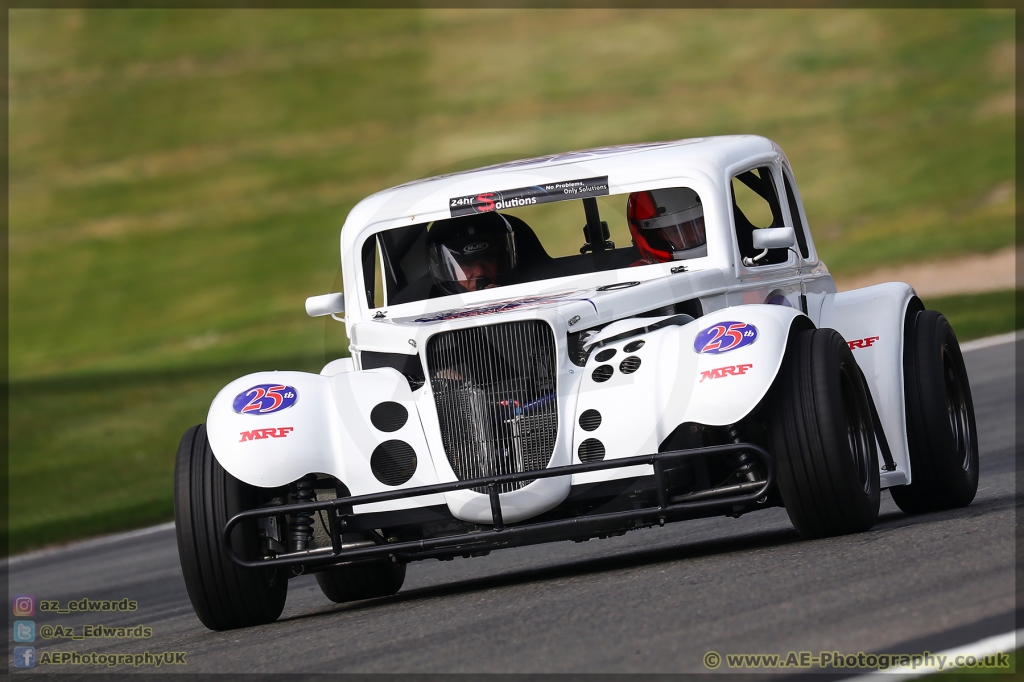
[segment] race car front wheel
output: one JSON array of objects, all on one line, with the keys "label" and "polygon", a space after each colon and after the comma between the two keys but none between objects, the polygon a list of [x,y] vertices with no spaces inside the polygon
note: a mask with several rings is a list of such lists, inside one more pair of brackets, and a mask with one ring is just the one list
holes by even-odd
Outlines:
[{"label": "race car front wheel", "polygon": [[[187,429],[180,443],[176,459],[174,500],[176,533],[180,560],[188,594],[198,617],[205,626],[213,630],[226,630],[273,622],[281,615],[287,594],[287,577],[281,570],[255,570],[242,568],[231,562],[222,548],[221,533],[228,520],[237,513],[255,507],[255,489],[235,479],[218,464],[211,449],[204,424]],[[242,558],[255,558],[258,554],[256,529],[252,524],[242,523],[232,531],[232,550]]]},{"label": "race car front wheel", "polygon": [[325,596],[333,602],[340,603],[392,595],[398,592],[404,582],[407,564],[393,561],[389,558],[375,561],[342,566],[316,573],[316,580]]},{"label": "race car front wheel", "polygon": [[978,485],[979,464],[977,430],[968,377],[958,342],[946,318],[936,311],[922,310],[919,303],[907,311],[904,338],[904,378],[908,440],[911,469],[911,485],[891,488],[892,497],[902,511],[912,514],[966,506],[974,499]]},{"label": "race car front wheel", "polygon": [[839,333],[830,329],[810,329],[796,332],[792,336],[771,397],[770,429],[772,449],[778,461],[778,486],[788,515],[799,533],[807,539],[869,530],[877,519],[880,497],[879,468],[867,387],[851,351]]}]

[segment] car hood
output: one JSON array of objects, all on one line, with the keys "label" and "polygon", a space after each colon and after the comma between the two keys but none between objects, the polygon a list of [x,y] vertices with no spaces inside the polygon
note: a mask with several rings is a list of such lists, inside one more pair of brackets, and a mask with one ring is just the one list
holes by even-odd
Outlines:
[{"label": "car hood", "polygon": [[563,307],[569,304],[584,301],[590,304],[597,312],[597,301],[603,292],[596,289],[584,289],[520,297],[483,304],[461,307],[413,317],[396,318],[395,322],[401,324],[425,324],[446,322],[464,319],[498,315],[529,310],[539,310]]},{"label": "car hood", "polygon": [[710,270],[640,281],[626,281],[590,288],[570,288],[560,291],[539,293],[456,307],[410,316],[384,317],[352,324],[351,339],[356,350],[374,350],[413,354],[428,337],[441,331],[522,319],[544,319],[553,325],[557,334],[577,332],[629,317],[658,315],[658,307],[721,290],[725,282],[720,271]]}]

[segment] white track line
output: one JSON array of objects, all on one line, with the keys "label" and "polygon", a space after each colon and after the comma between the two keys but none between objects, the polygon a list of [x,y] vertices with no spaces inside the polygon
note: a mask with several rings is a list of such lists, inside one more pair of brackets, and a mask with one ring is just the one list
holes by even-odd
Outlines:
[{"label": "white track line", "polygon": [[1011,343],[1024,337],[1024,331],[1016,331],[969,341],[961,344],[961,351],[965,353],[984,348]]},{"label": "white track line", "polygon": [[87,549],[137,538],[172,529],[174,528],[174,522],[168,522],[162,524],[122,533],[108,535],[72,543],[57,547],[34,551],[11,557],[7,559],[8,566],[70,551]]},{"label": "white track line", "polygon": [[[978,659],[1000,653],[1010,653],[1016,650],[1019,642],[1024,643],[1024,629],[983,639],[976,642],[947,650],[930,654],[936,661],[936,665],[930,666],[920,666],[913,670],[901,667],[893,667],[886,670],[880,670],[851,677],[846,680],[862,680],[873,677],[889,675],[897,675],[904,679],[912,679],[939,672],[952,670],[958,667],[953,663],[958,656],[972,656]],[[1010,669],[988,669],[989,672],[1010,672]],[[946,661],[944,667],[939,668],[938,660]]]}]

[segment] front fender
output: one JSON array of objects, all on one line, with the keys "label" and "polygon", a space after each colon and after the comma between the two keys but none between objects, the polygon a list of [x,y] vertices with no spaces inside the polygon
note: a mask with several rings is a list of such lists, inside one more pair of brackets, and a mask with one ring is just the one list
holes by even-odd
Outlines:
[{"label": "front fender", "polygon": [[[421,423],[407,380],[393,368],[383,368],[326,376],[290,371],[260,372],[237,379],[220,391],[211,405],[207,420],[207,430],[213,452],[220,465],[234,477],[248,484],[261,487],[279,487],[310,473],[330,474],[341,481],[356,495],[432,484],[438,481],[425,440]],[[412,478],[399,486],[388,486],[375,477],[371,468],[371,456],[379,444],[391,440],[399,440],[409,444],[416,453],[416,467]],[[399,429],[388,432],[377,429],[370,420],[371,410],[381,402],[396,402],[408,412],[408,418]],[[358,512],[378,511],[445,503],[442,495],[432,495],[364,506]],[[275,399],[256,400],[260,386],[265,391],[272,386],[281,388],[273,392],[283,397],[291,394],[277,410],[261,412],[262,407],[274,408]]]},{"label": "front fender", "polygon": [[[791,327],[799,317],[811,326],[805,315],[789,307],[770,305],[747,305],[717,310],[685,325],[668,327],[610,343],[591,353],[580,388],[574,430],[574,462],[580,462],[579,449],[587,439],[597,439],[603,446],[607,459],[657,452],[660,445],[680,423],[693,422],[709,425],[727,425],[740,421],[759,404],[773,383],[784,357]],[[731,340],[718,347],[719,352],[697,352],[718,332],[707,332],[720,326],[727,332],[732,324],[740,335],[754,327],[752,339],[725,350]],[[575,475],[573,485],[654,473],[647,465]],[[590,431],[584,429],[579,418],[590,409],[601,414],[600,426]],[[641,365],[633,374],[621,372],[624,359],[636,357]],[[595,371],[604,364],[612,367],[612,376],[604,381],[595,380]],[[640,349],[626,353],[625,348],[639,339],[645,342]],[[617,352],[605,362],[598,360],[602,352],[613,348]],[[584,418],[584,426],[594,423]]]},{"label": "front fender", "polygon": [[894,472],[883,472],[881,484],[882,488],[911,482],[913,473],[910,469],[907,438],[903,357],[904,327],[907,309],[916,293],[908,284],[892,282],[825,296],[821,311],[821,326],[833,328],[840,332],[848,343],[858,364],[864,373],[896,466]]}]

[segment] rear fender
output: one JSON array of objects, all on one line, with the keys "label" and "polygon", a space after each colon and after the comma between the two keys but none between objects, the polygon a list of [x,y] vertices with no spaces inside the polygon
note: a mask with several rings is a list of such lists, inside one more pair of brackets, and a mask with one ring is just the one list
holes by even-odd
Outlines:
[{"label": "rear fender", "polygon": [[851,348],[858,364],[864,373],[896,466],[895,472],[883,472],[881,482],[882,488],[910,482],[912,474],[909,463],[906,429],[905,396],[902,358],[906,310],[916,293],[906,283],[887,283],[826,296],[821,311],[820,326],[833,328],[840,332]]},{"label": "rear fender", "polygon": [[[660,445],[680,423],[693,422],[709,425],[726,425],[738,422],[756,408],[771,387],[785,354],[790,330],[796,320],[811,327],[810,319],[792,308],[773,305],[746,305],[718,310],[683,326],[671,326],[604,345],[591,352],[581,384],[574,427],[573,463],[579,462],[580,445],[594,437],[603,444],[607,459],[657,452]],[[653,473],[649,465],[575,475],[573,485]],[[583,430],[579,417],[588,410],[597,410],[601,416],[600,427],[591,431]],[[621,370],[624,359],[638,357],[641,363],[637,371],[625,375]],[[594,371],[603,364],[613,367],[611,378],[595,382]],[[625,347],[641,338],[645,344],[634,352],[625,352]],[[602,350],[615,349],[615,355],[604,362],[597,360]],[[708,341],[717,337],[720,342],[716,348]]]},{"label": "rear fender", "polygon": [[[391,367],[326,376],[290,371],[263,372],[247,375],[228,384],[215,398],[208,414],[207,429],[215,458],[226,471],[243,482],[260,487],[279,487],[310,473],[330,474],[343,482],[354,495],[434,484],[438,481],[427,447],[418,413],[406,378]],[[371,455],[381,442],[399,439],[411,445],[416,454],[416,469],[411,479],[400,486],[390,486],[378,481],[371,471]],[[392,432],[379,431],[370,421],[370,411],[384,401],[396,402],[408,411],[408,419],[402,427]],[[445,503],[442,495],[432,495],[364,506],[358,512],[377,511]],[[277,398],[258,399],[260,388],[282,397],[282,405],[273,411]]]}]

